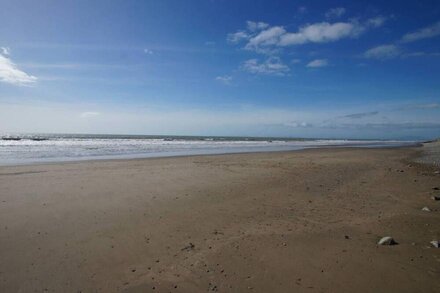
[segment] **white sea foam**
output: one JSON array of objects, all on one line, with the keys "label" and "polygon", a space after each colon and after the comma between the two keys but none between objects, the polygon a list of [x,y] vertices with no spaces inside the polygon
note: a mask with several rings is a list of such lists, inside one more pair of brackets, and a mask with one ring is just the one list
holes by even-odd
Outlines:
[{"label": "white sea foam", "polygon": [[197,137],[145,137],[139,136],[135,137],[125,136],[95,136],[87,135],[79,136],[69,135],[29,136],[12,137],[21,140],[0,140],[0,165],[10,165],[62,161],[71,161],[95,159],[130,158],[158,157],[187,155],[255,152],[278,151],[296,150],[306,148],[352,146],[363,147],[396,146],[411,144],[415,142],[389,141],[335,140],[280,140],[239,138]]}]

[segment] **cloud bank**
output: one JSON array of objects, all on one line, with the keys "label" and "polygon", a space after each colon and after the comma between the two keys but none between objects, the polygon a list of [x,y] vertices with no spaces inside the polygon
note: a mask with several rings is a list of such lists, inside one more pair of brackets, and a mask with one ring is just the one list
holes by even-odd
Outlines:
[{"label": "cloud bank", "polygon": [[221,135],[274,136],[308,137],[393,138],[416,137],[432,138],[440,134],[439,103],[432,103],[408,105],[402,104],[376,110],[364,111],[360,109],[338,109],[337,107],[325,109],[240,107],[233,109],[166,109],[153,107],[141,108],[122,107],[118,105],[109,105],[93,106],[94,111],[90,111],[91,104],[64,104],[33,102],[27,103],[4,103],[0,102],[0,131],[80,133],[156,134]]}]

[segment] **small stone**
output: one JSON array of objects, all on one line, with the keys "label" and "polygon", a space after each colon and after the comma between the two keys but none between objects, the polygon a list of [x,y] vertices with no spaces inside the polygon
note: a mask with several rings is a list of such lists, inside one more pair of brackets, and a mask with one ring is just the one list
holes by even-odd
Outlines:
[{"label": "small stone", "polygon": [[181,251],[186,251],[184,250],[188,251],[192,250],[196,247],[195,246],[194,244],[190,242],[188,245],[181,249]]},{"label": "small stone", "polygon": [[439,241],[435,240],[430,242],[432,246],[436,248],[440,248],[440,246]]},{"label": "small stone", "polygon": [[428,207],[424,207],[423,206],[422,211],[430,212],[431,211]]},{"label": "small stone", "polygon": [[398,243],[392,238],[393,237],[388,236],[382,238],[378,241],[378,245],[394,245]]},{"label": "small stone", "polygon": [[440,200],[440,196],[432,196],[431,199],[433,199],[435,201],[439,201]]}]

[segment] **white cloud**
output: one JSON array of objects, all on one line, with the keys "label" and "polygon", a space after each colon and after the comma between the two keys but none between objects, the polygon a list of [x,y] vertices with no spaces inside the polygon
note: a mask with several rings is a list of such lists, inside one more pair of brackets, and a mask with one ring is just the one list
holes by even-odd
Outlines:
[{"label": "white cloud", "polygon": [[96,112],[84,112],[80,114],[80,117],[83,118],[90,118],[95,117],[100,115],[102,113]]},{"label": "white cloud", "polygon": [[397,46],[390,44],[386,44],[388,45],[382,45],[372,48],[368,50],[364,53],[364,57],[374,59],[388,59],[398,57],[401,53],[399,48]]},{"label": "white cloud", "polygon": [[215,79],[218,81],[228,85],[232,82],[232,76],[225,75],[223,76],[217,76]]},{"label": "white cloud", "polygon": [[269,25],[269,24],[262,22],[247,21],[247,26],[248,30],[253,32],[255,31],[264,29],[268,27]]},{"label": "white cloud", "polygon": [[360,29],[355,25],[351,23],[346,23],[340,22],[331,24],[327,22],[321,22],[323,23],[318,23],[301,27],[298,32],[294,33],[287,33],[280,37],[279,46],[287,46],[304,44],[309,42],[316,43],[322,43],[335,41],[344,38],[349,37],[353,37],[359,35]]},{"label": "white cloud", "polygon": [[277,52],[280,48],[284,47],[309,43],[324,43],[337,41],[344,38],[355,38],[369,29],[382,26],[386,20],[386,17],[379,16],[362,22],[355,20],[347,22],[335,22],[337,23],[322,22],[305,25],[299,28],[297,32],[289,32],[282,26],[270,26],[265,23],[253,22],[248,22],[248,29],[236,32],[228,35],[228,41],[232,43],[238,43],[245,40],[246,42],[245,49],[267,54]]},{"label": "white cloud", "polygon": [[0,82],[3,82],[16,85],[29,85],[35,83],[37,79],[35,76],[30,75],[23,71],[18,68],[17,65],[4,55],[0,54]]},{"label": "white cloud", "polygon": [[326,18],[330,18],[328,19],[334,18],[338,18],[340,17],[346,13],[346,9],[342,7],[338,7],[328,10],[325,14]]},{"label": "white cloud", "polygon": [[249,38],[249,35],[244,31],[239,31],[235,33],[232,33],[228,34],[227,38],[228,42],[233,43],[235,44],[241,42],[239,41],[245,40]]},{"label": "white cloud", "polygon": [[309,123],[305,122],[286,122],[288,123],[284,123],[283,125],[288,127],[297,128],[302,127],[300,128],[309,127],[313,126]]},{"label": "white cloud", "polygon": [[9,56],[10,54],[10,48],[8,47],[0,47],[1,53],[2,54],[5,56]]},{"label": "white cloud", "polygon": [[145,48],[144,51],[145,54],[152,55],[153,53],[153,51],[147,48]]},{"label": "white cloud", "polygon": [[430,26],[417,30],[417,31],[405,34],[402,38],[401,41],[405,43],[412,42],[423,39],[435,37],[439,35],[440,35],[440,21]]},{"label": "white cloud", "polygon": [[366,21],[366,25],[367,27],[371,27],[376,28],[381,26],[386,22],[387,18],[383,16],[376,16],[378,17],[371,18]]},{"label": "white cloud", "polygon": [[325,59],[317,59],[312,61],[307,64],[307,67],[311,68],[315,68],[324,67],[328,66],[328,61]]},{"label": "white cloud", "polygon": [[254,74],[277,75],[281,76],[285,74],[290,71],[289,67],[282,63],[281,59],[277,57],[270,57],[265,61],[260,63],[257,59],[252,59],[245,61],[242,65],[242,69],[246,71]]},{"label": "white cloud", "polygon": [[250,50],[254,50],[258,51],[262,49],[262,47],[265,47],[273,45],[278,45],[280,42],[280,37],[286,33],[286,31],[283,27],[279,26],[276,26],[269,28],[260,32],[260,33],[249,39],[248,43],[246,44],[245,48]]}]

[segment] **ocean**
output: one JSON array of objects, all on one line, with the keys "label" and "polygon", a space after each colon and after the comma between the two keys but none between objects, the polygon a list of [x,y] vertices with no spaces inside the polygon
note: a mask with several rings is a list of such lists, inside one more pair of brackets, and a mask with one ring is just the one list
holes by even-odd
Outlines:
[{"label": "ocean", "polygon": [[261,137],[229,137],[207,136],[165,136],[143,135],[104,135],[82,134],[5,134],[0,136],[0,165],[16,165],[40,163],[108,159],[163,157],[193,155],[238,153],[255,152],[286,151],[323,147],[392,147],[414,145],[415,141],[365,140],[309,139]]}]

